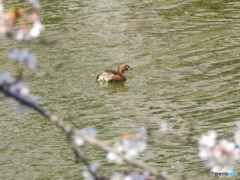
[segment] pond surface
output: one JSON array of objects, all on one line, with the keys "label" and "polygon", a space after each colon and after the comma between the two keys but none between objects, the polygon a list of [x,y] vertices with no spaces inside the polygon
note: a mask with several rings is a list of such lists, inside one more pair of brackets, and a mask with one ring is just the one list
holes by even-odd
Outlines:
[{"label": "pond surface", "polygon": [[[37,94],[41,97],[39,104],[45,109],[61,117],[69,124],[80,129],[91,125],[98,129],[98,138],[103,139],[110,139],[126,132],[136,132],[142,125],[147,124],[151,132],[148,150],[143,153],[140,159],[162,171],[166,171],[175,178],[188,174],[189,179],[210,179],[209,173],[204,171],[204,161],[198,158],[198,140],[201,134],[213,129],[217,131],[220,138],[233,139],[233,131],[235,127],[235,121],[239,120],[240,104],[240,60],[239,56],[240,48],[240,2],[236,0],[167,0],[150,1],[126,0],[120,1],[116,0],[82,1],[77,0],[65,1],[52,1],[42,0],[42,18],[45,25],[45,30],[41,37],[50,44],[23,44],[8,40],[1,39],[1,73],[8,70],[15,75],[18,65],[6,59],[6,54],[15,47],[26,49],[37,55],[39,61],[38,72],[51,72],[50,76],[33,78],[26,82],[33,94]],[[83,165],[74,163],[72,152],[68,147],[61,131],[34,112],[30,110],[23,114],[19,114],[14,110],[14,106],[1,101],[0,122],[1,129],[0,144],[0,179],[82,179],[81,173]],[[96,75],[106,69],[116,70],[121,64],[127,64],[135,70],[124,72],[128,80],[123,84],[96,84]],[[125,170],[124,166],[114,166],[106,161],[104,152],[87,146],[84,151],[89,161],[98,160],[103,164],[102,171],[108,176],[114,171]],[[159,131],[159,125],[165,121],[170,129],[170,134],[164,135]],[[233,171],[240,172],[240,167],[238,163]],[[7,1],[4,7],[10,7],[12,1]],[[19,1],[19,5],[24,5],[26,1]],[[55,67],[62,65],[58,70],[54,71]]]}]

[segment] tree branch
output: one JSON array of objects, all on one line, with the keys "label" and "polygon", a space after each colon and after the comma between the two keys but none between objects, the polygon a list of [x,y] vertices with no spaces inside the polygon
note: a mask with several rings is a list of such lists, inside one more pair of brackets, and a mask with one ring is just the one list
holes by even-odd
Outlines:
[{"label": "tree branch", "polygon": [[87,166],[88,170],[93,176],[96,180],[98,179],[97,174],[96,176],[94,172],[91,172],[90,166],[86,159],[82,157],[80,152],[78,150],[76,145],[72,143],[71,136],[77,135],[78,136],[82,137],[85,141],[86,142],[93,146],[95,146],[107,152],[112,152],[119,156],[127,162],[131,164],[135,165],[150,172],[153,175],[158,178],[165,180],[172,180],[173,178],[169,176],[162,173],[159,173],[157,170],[143,162],[133,159],[127,158],[124,154],[120,153],[115,149],[109,146],[103,142],[81,134],[80,131],[68,125],[62,120],[57,117],[57,116],[49,114],[45,110],[41,108],[36,104],[8,90],[7,85],[3,84],[5,85],[0,85],[0,91],[2,91],[6,96],[11,97],[18,101],[19,102],[41,114],[44,117],[61,129],[67,135],[67,139],[71,148],[73,151],[78,161],[80,160],[81,161]]}]

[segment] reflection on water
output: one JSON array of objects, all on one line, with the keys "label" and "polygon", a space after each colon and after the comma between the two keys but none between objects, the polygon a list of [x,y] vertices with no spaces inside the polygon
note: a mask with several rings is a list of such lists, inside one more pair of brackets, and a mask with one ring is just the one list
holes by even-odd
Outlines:
[{"label": "reflection on water", "polygon": [[[96,1],[50,1],[42,0],[43,16],[43,22],[46,26],[46,30],[42,37],[47,40],[57,40],[55,45],[49,46],[18,44],[4,40],[0,40],[3,45],[0,51],[2,57],[13,48],[13,44],[20,48],[26,48],[37,55],[40,63],[39,71],[49,71],[58,65],[63,65],[59,70],[48,77],[31,79],[28,83],[33,94],[39,94],[41,98],[40,105],[51,112],[60,116],[70,124],[78,128],[83,128],[87,126],[95,126],[98,130],[100,139],[108,139],[124,132],[136,131],[144,122],[148,125],[153,135],[147,151],[142,155],[142,159],[162,170],[176,177],[186,174],[193,173],[194,179],[209,179],[209,173],[205,172],[201,174],[197,172],[204,167],[204,162],[197,157],[197,140],[201,134],[211,129],[215,129],[222,138],[231,139],[236,120],[239,120],[240,104],[239,86],[240,69],[239,52],[240,7],[238,1],[212,1],[202,0],[180,1],[176,0],[162,1]],[[1,124],[2,130],[0,151],[2,154],[0,179],[36,179],[40,178],[63,179],[76,179],[80,173],[79,166],[72,161],[72,153],[65,144],[65,139],[58,130],[35,113],[31,112],[24,115],[19,115],[5,103],[1,101]],[[123,83],[106,83],[100,84],[96,82],[97,72],[101,72],[104,67],[116,67],[122,64],[130,64],[135,70],[127,73],[127,81]],[[93,160],[96,156],[104,165],[102,170],[109,174],[111,169],[120,170],[125,168],[106,163],[104,152],[99,151],[95,152],[87,148],[86,155],[88,159]],[[159,130],[159,123],[165,121],[177,136],[170,134],[162,136]],[[13,63],[3,58],[0,69],[3,73],[7,68],[14,72]],[[238,172],[240,168],[238,164],[233,171]],[[69,30],[63,32],[64,27]]]},{"label": "reflection on water", "polygon": [[125,92],[126,90],[124,84],[124,82],[113,82],[115,83],[101,82],[102,81],[98,82],[99,86],[108,90],[112,92]]}]

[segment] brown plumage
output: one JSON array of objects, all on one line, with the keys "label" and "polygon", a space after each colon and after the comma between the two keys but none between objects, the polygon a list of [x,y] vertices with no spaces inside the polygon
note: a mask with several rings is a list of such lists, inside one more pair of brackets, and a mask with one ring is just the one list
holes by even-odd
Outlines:
[{"label": "brown plumage", "polygon": [[118,68],[118,71],[108,70],[106,70],[101,73],[97,76],[97,81],[108,82],[117,82],[126,81],[126,77],[122,74],[124,74],[124,71],[131,70],[133,69],[129,66],[127,65],[123,65]]}]

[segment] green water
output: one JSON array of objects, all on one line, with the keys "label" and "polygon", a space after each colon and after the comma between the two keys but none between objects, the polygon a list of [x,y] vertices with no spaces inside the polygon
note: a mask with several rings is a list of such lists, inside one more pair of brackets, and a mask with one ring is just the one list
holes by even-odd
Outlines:
[{"label": "green water", "polygon": [[[45,30],[41,37],[50,44],[25,44],[17,43],[11,40],[1,40],[1,62],[0,73],[9,70],[12,74],[16,74],[17,65],[6,58],[6,54],[16,47],[23,49],[26,48],[37,55],[39,61],[38,72],[52,72],[50,76],[33,78],[26,82],[33,94],[37,94],[41,97],[39,103],[43,108],[61,117],[69,124],[79,129],[89,126],[95,126],[98,130],[98,138],[103,139],[110,139],[122,133],[136,131],[144,124],[148,125],[152,134],[148,150],[143,153],[140,159],[162,171],[166,171],[174,177],[180,177],[187,174],[193,179],[211,179],[208,172],[198,172],[204,169],[204,162],[198,158],[197,143],[201,134],[212,129],[216,130],[221,138],[233,140],[233,131],[235,127],[235,121],[239,120],[240,102],[239,70],[240,66],[239,54],[240,50],[240,3],[236,0],[209,1],[205,0],[131,1],[127,0],[121,1],[91,1],[51,1],[43,0],[41,17],[45,26]],[[0,179],[82,179],[81,175],[82,165],[75,164],[73,155],[66,142],[62,132],[48,122],[35,112],[29,111],[23,115],[14,111],[14,105],[7,104],[3,99],[0,103],[0,124],[1,128],[0,149]],[[121,64],[127,64],[135,70],[125,72],[127,80],[124,84],[111,84],[103,86],[95,82],[97,74],[106,69],[116,70]],[[98,159],[103,165],[102,169],[105,175],[110,175],[112,171],[125,170],[124,166],[115,166],[106,161],[104,152],[87,146],[85,150],[86,157],[90,160]],[[169,135],[162,135],[159,131],[159,125],[163,120],[173,129]],[[238,172],[240,167],[237,163],[233,171]],[[61,68],[57,72],[53,69],[60,64]],[[7,1],[5,5],[10,7],[11,1]],[[19,1],[19,5],[25,5],[24,1]],[[26,74],[32,73],[28,70]]]}]

